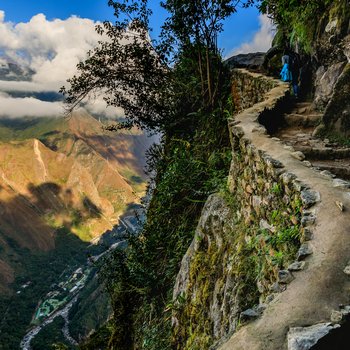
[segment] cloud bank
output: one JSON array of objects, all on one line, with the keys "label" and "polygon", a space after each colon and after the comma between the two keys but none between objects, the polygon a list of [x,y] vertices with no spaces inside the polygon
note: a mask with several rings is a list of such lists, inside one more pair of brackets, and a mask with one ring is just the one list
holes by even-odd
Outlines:
[{"label": "cloud bank", "polygon": [[58,102],[48,102],[42,101],[32,97],[18,98],[14,98],[4,93],[0,93],[0,117],[7,117],[18,118],[27,116],[44,117],[51,117],[62,116],[63,112],[62,104]]},{"label": "cloud bank", "polygon": [[[38,14],[32,17],[29,22],[16,24],[6,21],[4,11],[0,11],[0,56],[0,67],[9,62],[15,63],[22,67],[34,71],[30,81],[0,81],[0,90],[9,92],[14,91],[27,91],[34,92],[53,91],[57,92],[62,85],[66,84],[66,80],[76,73],[76,65],[82,60],[86,58],[87,51],[93,48],[101,38],[95,31],[95,22],[89,19],[80,18],[73,16],[65,20],[55,19],[51,21],[47,20],[44,14]],[[22,111],[33,116],[53,115],[57,113],[62,114],[62,108],[58,109],[59,103],[41,101],[34,98],[15,98],[2,94],[0,98],[0,116],[20,117]],[[93,112],[110,116],[120,115],[120,110],[114,111],[110,107],[107,111],[104,100],[97,100],[96,106],[92,103],[86,104]]]},{"label": "cloud bank", "polygon": [[228,55],[228,57],[235,55],[256,52],[266,52],[271,46],[272,41],[275,33],[275,27],[270,19],[265,15],[260,14],[259,18],[260,28],[254,35],[250,42],[246,42],[242,44],[238,47],[233,49]]}]

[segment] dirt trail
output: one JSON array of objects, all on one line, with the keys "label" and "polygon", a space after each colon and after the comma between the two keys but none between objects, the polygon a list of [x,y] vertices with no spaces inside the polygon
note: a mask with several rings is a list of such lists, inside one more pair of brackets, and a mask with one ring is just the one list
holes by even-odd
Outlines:
[{"label": "dirt trail", "polygon": [[34,139],[34,152],[39,163],[43,171],[43,182],[44,180],[45,182],[48,177],[48,175],[46,167],[42,158],[41,152],[39,148],[39,141],[36,139]]},{"label": "dirt trail", "polygon": [[[316,223],[313,229],[314,237],[310,243],[314,253],[306,259],[307,265],[305,270],[294,273],[295,278],[284,292],[280,293],[268,306],[260,318],[242,327],[232,336],[228,342],[221,346],[219,350],[280,350],[287,349],[287,335],[289,328],[298,326],[302,327],[323,322],[330,322],[332,310],[339,310],[339,304],[348,305],[350,294],[350,279],[343,271],[350,258],[350,189],[334,187],[334,181],[331,176],[326,176],[295,157],[293,150],[275,137],[271,138],[265,134],[257,132],[259,125],[256,120],[258,114],[266,108],[271,108],[275,99],[284,95],[286,87],[282,83],[268,94],[269,99],[256,105],[240,114],[235,119],[253,145],[283,163],[286,170],[295,174],[300,181],[308,185],[311,189],[320,193],[321,201],[313,209],[317,217]],[[344,203],[345,210],[341,212],[335,203],[336,201]],[[305,113],[308,106],[296,106],[305,109]]]}]

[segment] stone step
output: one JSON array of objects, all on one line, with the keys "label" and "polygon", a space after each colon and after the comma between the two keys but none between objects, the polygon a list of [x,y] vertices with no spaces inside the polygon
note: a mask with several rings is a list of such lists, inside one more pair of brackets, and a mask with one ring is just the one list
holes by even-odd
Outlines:
[{"label": "stone step", "polygon": [[312,102],[305,101],[303,102],[296,102],[295,105],[297,108],[302,107],[307,107],[312,106]]},{"label": "stone step", "polygon": [[314,111],[312,106],[310,105],[311,106],[297,107],[292,110],[292,113],[306,114],[311,113],[316,113],[316,111]]},{"label": "stone step", "polygon": [[331,163],[329,162],[320,162],[316,161],[311,163],[313,166],[318,168],[321,170],[326,170],[340,178],[347,180],[350,180],[350,161],[342,163],[338,162],[335,161]]},{"label": "stone step", "polygon": [[329,147],[317,147],[317,148],[310,146],[306,146],[298,144],[293,145],[296,151],[300,151],[304,153],[307,158],[311,160],[324,160],[343,159],[350,158],[350,148],[336,149]]},{"label": "stone step", "polygon": [[301,126],[305,127],[316,126],[322,118],[322,114],[305,114],[307,115],[292,113],[290,114],[286,114],[284,117],[285,123],[286,121],[287,126]]},{"label": "stone step", "polygon": [[314,109],[314,107],[312,103],[310,102],[301,102],[294,104],[292,107],[291,113],[302,114],[312,114],[317,113]]}]

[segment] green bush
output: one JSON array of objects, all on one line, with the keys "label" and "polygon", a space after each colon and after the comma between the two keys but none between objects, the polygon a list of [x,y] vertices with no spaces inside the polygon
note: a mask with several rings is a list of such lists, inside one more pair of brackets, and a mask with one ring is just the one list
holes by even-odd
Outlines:
[{"label": "green bush", "polygon": [[306,1],[292,0],[261,0],[259,6],[260,11],[269,15],[273,18],[274,22],[278,25],[279,33],[278,43],[285,46],[288,42],[292,45],[298,44],[305,52],[310,53],[312,49],[313,40],[315,39],[316,31],[320,19],[324,14],[327,8],[334,3],[332,0],[310,0]]}]

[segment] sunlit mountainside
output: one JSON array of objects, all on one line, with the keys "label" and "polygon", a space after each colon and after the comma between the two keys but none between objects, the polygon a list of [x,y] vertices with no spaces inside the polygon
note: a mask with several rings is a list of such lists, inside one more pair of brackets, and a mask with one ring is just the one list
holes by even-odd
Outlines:
[{"label": "sunlit mountainside", "polygon": [[[0,241],[2,249],[0,251],[0,290],[6,290],[8,285],[14,281],[16,275],[14,266],[21,260],[12,247],[17,246],[34,251],[47,251],[55,248],[55,230],[64,227],[85,242],[97,241],[99,236],[117,224],[119,216],[124,213],[128,205],[139,202],[145,188],[145,151],[153,141],[139,130],[112,132],[105,131],[101,122],[81,108],[68,117],[32,117],[12,118],[4,116],[0,120]],[[25,80],[31,73],[13,64],[3,65],[0,74],[1,80]],[[16,97],[16,92],[11,91],[11,95]]]},{"label": "sunlit mountainside", "polygon": [[68,119],[1,119],[0,124],[0,238],[2,247],[0,267],[1,285],[11,282],[14,277],[9,257],[12,253],[8,240],[13,240],[22,247],[31,249],[48,250],[54,248],[54,230],[61,226],[67,227],[83,241],[89,241],[97,237],[118,223],[118,218],[124,211],[128,204],[138,202],[144,188],[144,152],[150,142],[145,135],[137,131],[128,131],[116,133],[102,131],[101,124],[81,108]]}]

